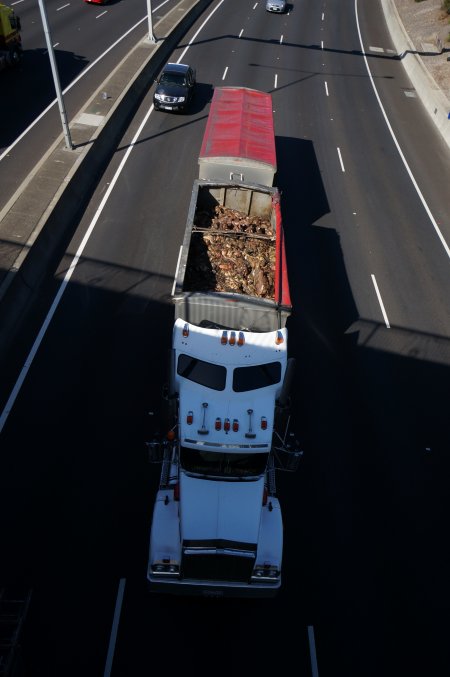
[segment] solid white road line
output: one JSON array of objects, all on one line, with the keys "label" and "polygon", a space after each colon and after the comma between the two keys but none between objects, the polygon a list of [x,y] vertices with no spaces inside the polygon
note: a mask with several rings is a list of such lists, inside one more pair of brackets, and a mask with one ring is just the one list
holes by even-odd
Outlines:
[{"label": "solid white road line", "polygon": [[183,247],[181,244],[179,251],[178,257],[175,274],[171,295],[174,296],[175,291],[176,281],[178,276],[179,268]]},{"label": "solid white road line", "polygon": [[312,677],[318,677],[319,675],[317,661],[315,642],[314,635],[314,630],[313,626],[308,626],[308,637],[310,652],[310,656]]},{"label": "solid white road line", "polygon": [[384,306],[379,290],[374,273],[371,276],[375,289],[377,296],[381,309],[385,323],[387,328],[390,328],[390,324]]},{"label": "solid white road line", "polygon": [[104,677],[110,677],[115,648],[120,617],[125,587],[126,579],[120,579],[115,608],[111,633],[107,656],[104,673]]}]

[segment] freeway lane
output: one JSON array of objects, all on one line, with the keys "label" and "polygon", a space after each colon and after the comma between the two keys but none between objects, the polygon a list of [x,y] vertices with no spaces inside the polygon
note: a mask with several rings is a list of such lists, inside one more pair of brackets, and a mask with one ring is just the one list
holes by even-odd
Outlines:
[{"label": "freeway lane", "polygon": [[[95,225],[1,435],[2,513],[11,517],[1,530],[7,545],[3,576],[19,575],[33,582],[37,598],[29,648],[35,674],[98,674],[104,665],[119,581],[127,579],[113,666],[113,677],[168,666],[173,673],[194,662],[199,672],[242,673],[294,665],[300,674],[311,674],[307,627],[314,626],[320,676],[436,673],[447,652],[438,616],[448,603],[442,540],[446,502],[448,354],[448,264],[444,250],[403,163],[378,105],[361,51],[353,2],[328,3],[301,3],[283,17],[266,15],[261,4],[231,2],[212,4],[217,10],[183,55],[201,23],[192,29],[174,55],[195,65],[201,85],[194,108],[186,117],[151,113],[151,96],[147,97],[119,147],[37,312],[49,304],[88,228]],[[151,506],[159,470],[147,465],[144,444],[148,411],[157,406],[172,322],[169,298],[212,87],[223,84],[255,86],[273,94],[278,165],[295,315],[290,327],[290,346],[299,363],[294,400],[306,461],[295,476],[282,475],[279,481],[286,528],[284,586],[279,598],[269,603],[207,603],[146,597],[144,584]],[[432,186],[449,177],[447,166],[424,154],[419,167],[417,144],[434,148],[436,137],[420,107],[409,107],[407,118],[415,135],[404,133],[404,151],[432,213],[444,213],[447,196]],[[402,116],[409,102],[398,95],[405,78],[400,61],[374,57],[377,90],[392,120]],[[389,49],[389,37],[369,2],[359,2],[365,43]],[[391,324],[387,328],[372,279],[374,273]],[[267,651],[263,651],[262,633],[271,637]],[[122,172],[115,175],[132,147]]]},{"label": "freeway lane", "polygon": [[[0,133],[0,211],[63,131],[61,117],[56,100],[56,93],[38,3],[25,1],[14,6],[21,19],[24,54],[23,62],[17,70],[2,72],[2,80],[9,104],[2,107],[2,123]],[[112,2],[104,6],[90,5],[81,0],[72,3],[46,2],[48,21],[67,118],[70,123],[83,106],[125,56],[148,32],[148,24],[145,1]],[[152,3],[153,25],[176,4],[175,0],[163,0]]]}]

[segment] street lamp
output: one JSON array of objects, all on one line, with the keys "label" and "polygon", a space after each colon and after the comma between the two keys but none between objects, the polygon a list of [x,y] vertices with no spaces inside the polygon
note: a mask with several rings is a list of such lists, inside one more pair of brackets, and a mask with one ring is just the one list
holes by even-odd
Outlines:
[{"label": "street lamp", "polygon": [[148,34],[149,41],[155,43],[156,39],[153,32],[152,15],[152,13],[151,0],[147,0],[148,22],[148,28],[149,36]]},{"label": "street lamp", "polygon": [[55,87],[59,108],[67,148],[73,151],[73,145],[71,139],[69,126],[67,120],[62,94],[60,86],[57,67],[47,19],[45,6],[43,0],[38,0],[46,40]]}]

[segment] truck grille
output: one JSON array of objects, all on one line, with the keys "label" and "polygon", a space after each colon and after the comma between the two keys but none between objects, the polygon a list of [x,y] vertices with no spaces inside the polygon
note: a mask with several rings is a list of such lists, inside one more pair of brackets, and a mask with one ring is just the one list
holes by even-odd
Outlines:
[{"label": "truck grille", "polygon": [[184,552],[182,562],[182,577],[186,579],[216,581],[236,581],[249,583],[255,563],[256,556],[256,552],[241,552],[238,554],[234,552],[212,549],[209,553],[204,550],[197,552],[190,550],[189,553]]}]

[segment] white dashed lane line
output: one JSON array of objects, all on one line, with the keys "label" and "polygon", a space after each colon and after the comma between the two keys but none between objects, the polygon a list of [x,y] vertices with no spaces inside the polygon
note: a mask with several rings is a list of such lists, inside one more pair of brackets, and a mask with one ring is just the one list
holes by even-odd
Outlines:
[{"label": "white dashed lane line", "polygon": [[345,172],[345,169],[341,153],[340,149],[338,146],[337,150],[340,162],[342,172]]}]

